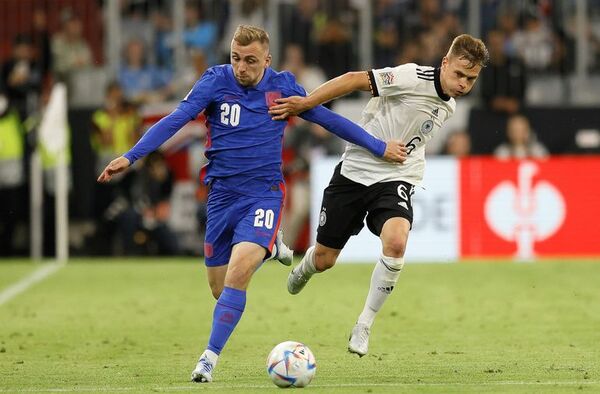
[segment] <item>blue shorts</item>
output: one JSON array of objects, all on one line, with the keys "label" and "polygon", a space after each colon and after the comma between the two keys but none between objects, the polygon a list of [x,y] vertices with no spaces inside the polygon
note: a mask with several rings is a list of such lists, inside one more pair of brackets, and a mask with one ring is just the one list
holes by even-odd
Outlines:
[{"label": "blue shorts", "polygon": [[263,197],[252,197],[234,192],[219,190],[211,190],[208,197],[207,212],[207,222],[204,248],[205,256],[205,264],[209,267],[228,265],[231,254],[234,245],[241,242],[251,242],[263,246],[270,254],[280,225],[283,205],[283,198]]}]

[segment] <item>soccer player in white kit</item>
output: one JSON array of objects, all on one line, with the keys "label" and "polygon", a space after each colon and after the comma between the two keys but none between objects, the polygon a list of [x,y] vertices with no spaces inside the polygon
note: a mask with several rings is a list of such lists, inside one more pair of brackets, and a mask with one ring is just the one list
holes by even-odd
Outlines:
[{"label": "soccer player in white kit", "polygon": [[468,94],[490,57],[483,41],[464,33],[454,39],[439,68],[408,63],[396,67],[346,73],[323,84],[306,97],[295,96],[277,100],[270,112],[274,119],[283,119],[357,90],[371,91],[373,96],[363,111],[361,122],[363,128],[384,141],[395,139],[405,142],[407,157],[403,163],[391,163],[376,157],[363,148],[349,143],[323,196],[316,245],[309,248],[300,264],[291,271],[288,278],[288,291],[292,294],[299,294],[313,274],[332,268],[350,236],[358,234],[365,220],[370,231],[381,238],[382,252],[372,274],[370,288],[365,305],[350,336],[348,350],[361,356],[367,353],[370,330],[377,313],[395,286],[404,264],[404,255],[413,217],[411,198],[415,187],[421,184],[425,165],[425,145],[436,133],[444,121],[451,117],[455,109],[455,98]]}]

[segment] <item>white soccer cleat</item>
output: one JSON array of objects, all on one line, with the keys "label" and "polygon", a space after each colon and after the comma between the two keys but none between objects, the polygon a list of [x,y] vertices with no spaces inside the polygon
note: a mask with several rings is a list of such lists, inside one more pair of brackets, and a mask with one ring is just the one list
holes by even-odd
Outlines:
[{"label": "white soccer cleat", "polygon": [[279,229],[276,237],[275,246],[277,250],[275,254],[272,258],[278,260],[282,264],[286,266],[291,266],[293,259],[293,251],[288,246],[284,244],[283,239],[283,231]]},{"label": "white soccer cleat", "polygon": [[349,339],[348,352],[357,354],[361,357],[367,354],[368,350],[369,337],[370,333],[370,329],[366,324],[358,323],[354,326],[351,335]]},{"label": "white soccer cleat", "polygon": [[206,356],[202,355],[197,364],[191,375],[191,381],[199,383],[203,383],[212,382],[212,371],[214,368],[214,364]]},{"label": "white soccer cleat", "polygon": [[288,276],[287,287],[289,293],[294,295],[299,293],[305,286],[309,280],[313,276],[308,274],[304,274],[301,269],[301,265],[298,265],[292,270]]}]

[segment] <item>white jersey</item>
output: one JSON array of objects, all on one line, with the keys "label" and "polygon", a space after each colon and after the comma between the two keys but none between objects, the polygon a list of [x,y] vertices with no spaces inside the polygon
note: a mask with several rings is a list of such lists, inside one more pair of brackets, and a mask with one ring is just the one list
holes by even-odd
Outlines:
[{"label": "white jersey", "polygon": [[369,101],[362,114],[361,126],[371,134],[384,141],[401,140],[407,147],[409,153],[404,163],[392,163],[373,155],[367,150],[354,144],[348,144],[342,158],[341,174],[349,179],[367,186],[380,182],[403,181],[419,186],[423,178],[425,163],[425,145],[440,128],[443,122],[450,118],[454,112],[456,104],[454,99],[444,94],[441,87],[439,69],[409,63],[392,68],[376,69],[368,72],[373,98]]}]

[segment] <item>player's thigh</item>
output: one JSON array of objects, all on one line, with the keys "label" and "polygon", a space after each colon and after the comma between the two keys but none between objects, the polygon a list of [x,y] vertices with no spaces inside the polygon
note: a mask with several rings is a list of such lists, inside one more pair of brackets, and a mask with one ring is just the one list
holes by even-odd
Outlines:
[{"label": "player's thigh", "polygon": [[244,242],[249,242],[263,247],[263,258],[271,251],[279,228],[282,214],[283,202],[281,198],[268,198],[246,197],[243,204],[238,205],[239,218],[235,228],[232,243],[234,245]]},{"label": "player's thigh", "polygon": [[242,290],[246,289],[254,272],[258,269],[264,260],[265,251],[263,246],[250,242],[239,242],[233,248],[232,253],[225,278],[225,286]]},{"label": "player's thigh", "polygon": [[207,266],[207,277],[210,289],[214,298],[217,300],[222,292],[224,286],[226,273],[227,273],[228,265],[221,265],[219,266]]},{"label": "player's thigh", "polygon": [[317,242],[324,246],[334,249],[342,249],[350,237],[359,233],[363,226],[363,221],[366,214],[366,208],[365,201],[363,197],[367,187],[358,183],[354,182],[340,174],[340,164],[336,168],[329,184],[323,193],[322,204],[319,217],[319,225],[317,231]]},{"label": "player's thigh", "polygon": [[220,192],[210,191],[207,206],[207,218],[205,234],[204,252],[205,256],[205,263],[207,267],[216,267],[228,264],[231,253],[233,234],[234,236],[234,227],[231,223],[235,223],[237,213],[236,204],[239,199],[239,195]]},{"label": "player's thigh", "polygon": [[414,192],[414,186],[405,182],[387,182],[373,185],[369,188],[368,195],[369,199],[367,221],[367,225],[370,231],[381,238],[384,250],[384,253],[390,253],[394,255],[403,255],[413,218],[412,195]]}]

